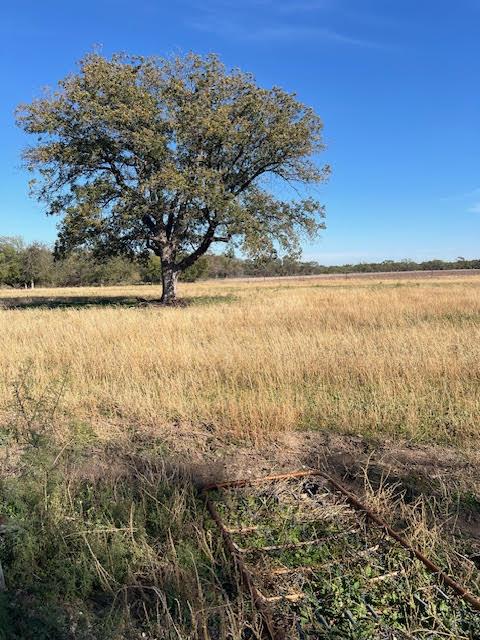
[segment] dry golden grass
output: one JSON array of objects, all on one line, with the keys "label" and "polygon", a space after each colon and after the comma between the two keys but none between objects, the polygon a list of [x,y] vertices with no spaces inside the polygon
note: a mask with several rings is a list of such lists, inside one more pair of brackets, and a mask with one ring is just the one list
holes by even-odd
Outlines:
[{"label": "dry golden grass", "polygon": [[298,428],[330,429],[382,437],[386,435],[457,444],[464,447],[477,446],[480,440],[480,278],[445,278],[409,281],[333,280],[234,282],[207,282],[181,286],[181,293],[191,304],[184,307],[164,308],[153,306],[95,305],[60,308],[35,307],[37,297],[100,297],[159,297],[156,287],[124,287],[1,292],[1,298],[33,298],[28,308],[0,310],[0,406],[6,415],[12,400],[12,384],[26,366],[36,392],[68,373],[62,410],[69,420],[87,420],[101,429],[105,424],[142,425],[160,430],[168,424],[204,425],[239,436],[261,437],[283,430]]}]

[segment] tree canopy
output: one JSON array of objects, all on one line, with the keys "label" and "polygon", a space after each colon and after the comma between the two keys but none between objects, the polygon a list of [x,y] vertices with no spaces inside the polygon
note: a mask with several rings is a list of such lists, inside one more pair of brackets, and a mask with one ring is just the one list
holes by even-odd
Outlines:
[{"label": "tree canopy", "polygon": [[[203,57],[194,54],[170,59],[117,54],[108,59],[95,52],[80,60],[78,72],[60,81],[57,88],[28,104],[18,106],[17,124],[35,137],[35,143],[23,153],[28,168],[37,174],[31,184],[35,196],[46,204],[48,214],[62,214],[56,251],[60,255],[79,247],[91,249],[97,255],[127,255],[132,258],[152,252],[161,259],[164,303],[174,302],[176,277],[208,251],[213,243],[230,243],[250,257],[298,254],[303,233],[313,237],[323,226],[324,208],[303,189],[307,186],[323,182],[329,174],[329,166],[318,167],[311,157],[324,149],[321,118],[292,94],[277,87],[266,89],[258,86],[253,76],[236,69],[228,71],[215,54]],[[285,184],[291,188],[291,196],[279,197],[286,192]]]}]

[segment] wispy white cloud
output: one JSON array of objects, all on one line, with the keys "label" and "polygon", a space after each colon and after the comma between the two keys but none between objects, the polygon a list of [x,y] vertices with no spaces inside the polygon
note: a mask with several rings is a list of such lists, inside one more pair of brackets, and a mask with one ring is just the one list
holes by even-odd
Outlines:
[{"label": "wispy white cloud", "polygon": [[342,6],[343,0],[267,0],[244,0],[240,3],[236,0],[214,0],[208,4],[200,3],[196,0],[190,0],[189,5],[197,15],[188,19],[189,27],[219,36],[246,42],[262,42],[312,40],[341,45],[386,49],[391,47],[374,40],[346,32],[333,26],[338,13],[343,13]]},{"label": "wispy white cloud", "polygon": [[269,42],[274,41],[289,41],[303,39],[315,39],[319,41],[371,48],[386,48],[385,45],[369,40],[348,35],[326,27],[307,26],[299,24],[292,25],[280,24],[265,26],[260,26],[256,28],[228,20],[202,19],[189,23],[195,29],[243,41]]},{"label": "wispy white cloud", "polygon": [[468,212],[472,213],[476,213],[480,214],[480,202],[477,202],[470,207],[468,208]]},{"label": "wispy white cloud", "polygon": [[459,200],[464,200],[472,198],[480,195],[480,187],[464,192],[440,198],[444,201]]}]

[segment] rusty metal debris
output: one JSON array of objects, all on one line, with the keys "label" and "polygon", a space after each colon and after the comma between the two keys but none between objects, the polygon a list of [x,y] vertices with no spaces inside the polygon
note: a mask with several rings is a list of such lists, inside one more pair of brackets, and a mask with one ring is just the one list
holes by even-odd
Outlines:
[{"label": "rusty metal debris", "polygon": [[285,636],[275,627],[272,612],[262,593],[258,589],[255,584],[252,575],[241,558],[236,549],[236,545],[232,539],[227,527],[226,528],[213,503],[208,496],[208,491],[215,488],[214,486],[204,489],[203,493],[208,511],[221,532],[226,547],[235,559],[244,584],[250,593],[255,605],[262,616],[267,632],[272,640],[284,640]]},{"label": "rusty metal debris", "polygon": [[[330,475],[320,470],[309,469],[259,478],[235,480],[209,484],[203,487],[202,493],[209,513],[221,532],[226,547],[235,560],[245,586],[250,593],[253,601],[263,618],[266,631],[271,640],[286,640],[285,632],[274,620],[274,612],[270,604],[282,601],[297,602],[306,596],[301,590],[282,595],[267,595],[256,585],[256,577],[245,561],[245,556],[250,553],[267,554],[273,551],[310,546],[323,543],[324,538],[320,537],[293,543],[252,547],[240,547],[232,537],[233,533],[242,535],[259,530],[259,526],[227,527],[209,495],[211,491],[239,489],[245,487],[312,477],[321,478],[331,486],[334,492],[340,494],[353,509],[357,518],[363,514],[366,522],[372,523],[382,534],[408,551],[410,555],[418,560],[442,583],[450,588],[458,596],[468,603],[476,611],[480,611],[480,600],[446,573],[419,550],[414,547],[399,533],[390,527],[385,521]],[[293,569],[282,567],[270,568],[270,580],[293,573],[302,574],[313,573],[321,567],[300,566]],[[391,580],[402,573],[402,567],[371,579],[371,583]],[[358,527],[336,536],[330,536],[329,540],[345,537],[359,531]],[[377,617],[376,612],[367,604],[372,616]],[[362,555],[362,551],[356,551],[357,555]],[[444,594],[438,586],[437,591]],[[376,548],[371,547],[368,551]]]}]

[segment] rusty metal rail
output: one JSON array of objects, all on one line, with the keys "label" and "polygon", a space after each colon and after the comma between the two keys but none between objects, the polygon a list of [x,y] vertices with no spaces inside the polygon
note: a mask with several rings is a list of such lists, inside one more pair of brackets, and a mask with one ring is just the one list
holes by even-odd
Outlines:
[{"label": "rusty metal rail", "polygon": [[207,494],[208,489],[204,489],[203,494],[208,511],[220,530],[226,547],[235,559],[243,582],[250,593],[253,601],[256,607],[262,616],[266,630],[272,640],[286,640],[285,634],[275,626],[273,618],[273,613],[264,596],[255,585],[253,577],[239,554],[228,530],[224,525],[222,520],[212,501],[210,499]]},{"label": "rusty metal rail", "polygon": [[[254,576],[245,563],[241,556],[246,550],[239,547],[231,537],[231,533],[240,533],[241,529],[228,528],[223,522],[208,493],[215,490],[240,488],[285,480],[292,480],[310,477],[320,477],[332,486],[334,490],[343,495],[356,512],[362,514],[369,520],[379,527],[386,535],[408,551],[411,555],[419,560],[437,579],[450,588],[458,596],[464,600],[476,611],[480,611],[480,600],[446,573],[419,550],[411,545],[403,536],[392,528],[377,514],[364,504],[352,493],[330,475],[320,470],[314,469],[308,469],[257,478],[235,480],[209,484],[204,486],[202,492],[207,508],[221,533],[227,548],[235,560],[244,583],[251,595],[254,603],[263,618],[266,631],[271,640],[286,640],[285,631],[275,626],[273,611],[269,604],[283,599],[293,601],[300,599],[303,594],[297,593],[294,598],[287,595],[267,597],[261,592],[255,584]],[[286,545],[274,545],[253,550],[262,552],[282,548]],[[319,539],[296,544],[320,544],[325,540]],[[377,579],[384,579],[388,576],[382,576]],[[313,566],[312,572],[316,571]]]}]

